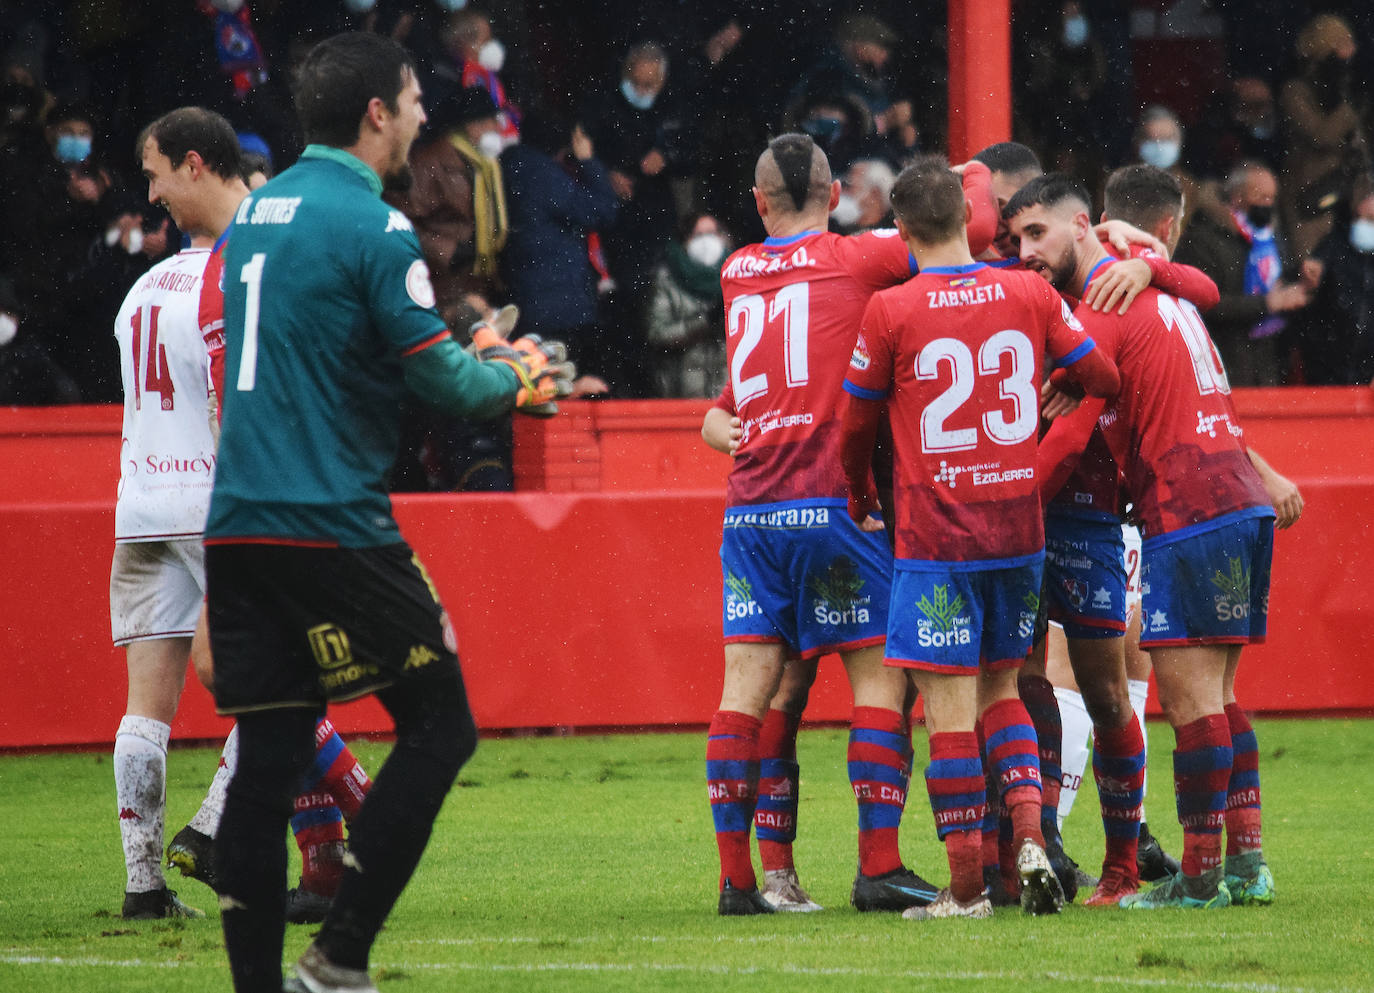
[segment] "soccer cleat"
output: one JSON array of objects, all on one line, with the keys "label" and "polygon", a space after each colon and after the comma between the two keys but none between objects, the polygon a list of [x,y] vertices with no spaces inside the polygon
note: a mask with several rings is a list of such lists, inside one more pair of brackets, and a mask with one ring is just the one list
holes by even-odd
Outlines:
[{"label": "soccer cleat", "polygon": [[727,877],[719,895],[718,916],[743,916],[775,913],[774,907],[768,903],[755,887],[746,890],[735,888]]},{"label": "soccer cleat", "polygon": [[316,944],[311,944],[297,962],[295,967],[297,988],[313,993],[380,993],[368,977],[366,970],[348,968],[336,965],[326,957]]},{"label": "soccer cleat", "polygon": [[851,903],[859,912],[884,911],[901,911],[914,906],[927,905],[937,898],[938,892],[934,886],[906,867],[899,868],[876,876],[857,875],[851,893]]},{"label": "soccer cleat", "polygon": [[1011,895],[1003,881],[999,866],[983,866],[983,876],[985,891],[993,907],[1015,906],[1018,901]]},{"label": "soccer cleat", "polygon": [[167,847],[166,860],[168,867],[178,868],[184,877],[198,880],[217,891],[217,875],[213,852],[213,838],[187,825],[177,833]]},{"label": "soccer cleat", "polygon": [[1092,893],[1082,902],[1085,907],[1117,906],[1123,897],[1137,893],[1140,886],[1138,877],[1133,873],[1118,865],[1108,865]]},{"label": "soccer cleat", "polygon": [[[1065,902],[1072,902],[1076,896],[1079,888],[1079,877],[1086,874],[1081,872],[1076,862],[1069,857],[1065,851],[1056,825],[1053,830],[1045,831],[1044,827],[1050,822],[1042,821],[1042,833],[1045,839],[1044,852],[1057,878]],[[1093,879],[1091,885],[1096,885],[1097,880]]]},{"label": "soccer cleat", "polygon": [[127,920],[147,920],[173,918],[196,919],[205,917],[204,912],[182,903],[177,897],[176,893],[164,886],[162,889],[142,892],[126,892],[122,908],[122,917]]},{"label": "soccer cleat", "polygon": [[761,894],[764,900],[778,912],[813,912],[823,910],[822,906],[812,900],[800,885],[795,869],[765,870],[765,883]]},{"label": "soccer cleat", "polygon": [[1043,848],[1030,839],[1026,839],[1021,844],[1016,863],[1021,884],[1020,901],[1023,911],[1033,915],[1055,914],[1062,910],[1065,900],[1061,884]]},{"label": "soccer cleat", "polygon": [[958,917],[983,919],[993,917],[993,906],[986,892],[967,902],[961,902],[954,898],[949,888],[943,888],[932,902],[924,906],[912,906],[902,912],[902,918],[910,920],[923,920]]},{"label": "soccer cleat", "polygon": [[1148,891],[1123,897],[1119,904],[1122,908],[1134,910],[1147,910],[1167,908],[1200,909],[1219,909],[1231,905],[1231,895],[1224,881],[1221,866],[1195,877],[1179,873],[1157,884]]},{"label": "soccer cleat", "polygon": [[1275,892],[1272,873],[1259,852],[1249,852],[1226,857],[1224,869],[1224,883],[1230,894],[1232,905],[1269,905],[1274,902]]},{"label": "soccer cleat", "polygon": [[290,890],[287,895],[286,922],[298,924],[318,923],[323,922],[332,902],[332,898],[312,891],[301,885]]},{"label": "soccer cleat", "polygon": [[1160,882],[1180,872],[1180,861],[1165,852],[1156,837],[1152,835],[1146,822],[1141,821],[1137,852],[1137,865],[1139,880],[1147,882]]}]

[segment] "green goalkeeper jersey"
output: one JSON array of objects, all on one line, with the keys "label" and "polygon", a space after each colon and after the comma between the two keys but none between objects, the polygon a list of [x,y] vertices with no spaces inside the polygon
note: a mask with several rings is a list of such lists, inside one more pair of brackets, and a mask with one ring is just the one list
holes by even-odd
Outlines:
[{"label": "green goalkeeper jersey", "polygon": [[506,365],[480,363],[459,351],[434,306],[434,295],[416,235],[404,215],[381,200],[382,182],[366,164],[341,149],[311,144],[298,163],[247,197],[239,208],[224,251],[225,396],[216,479],[205,533],[207,542],[253,541],[367,547],[400,541],[384,482],[400,444],[400,403],[410,374],[423,363],[427,377],[410,376],[411,384],[423,383],[431,401],[476,418],[511,409],[517,383]]}]

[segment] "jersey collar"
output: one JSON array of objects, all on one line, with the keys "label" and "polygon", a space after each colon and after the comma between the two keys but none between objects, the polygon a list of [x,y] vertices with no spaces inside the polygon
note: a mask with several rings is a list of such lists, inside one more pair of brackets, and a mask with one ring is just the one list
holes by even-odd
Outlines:
[{"label": "jersey collar", "polygon": [[1080,299],[1085,295],[1092,280],[1101,268],[1118,260],[1110,256],[1100,260],[1093,266],[1084,282],[1083,288],[1079,295]]},{"label": "jersey collar", "polygon": [[801,239],[813,236],[823,232],[817,230],[809,230],[784,238],[780,238],[768,237],[763,241],[763,245],[770,248],[781,247],[792,244]]},{"label": "jersey collar", "polygon": [[301,159],[312,158],[323,159],[335,162],[349,168],[366,182],[376,196],[380,196],[383,190],[383,184],[376,172],[356,157],[340,148],[319,144],[309,144],[301,155]]},{"label": "jersey collar", "polygon": [[974,272],[987,266],[985,262],[976,261],[970,264],[951,266],[935,266],[926,268],[920,271],[924,274],[949,275],[961,275]]}]

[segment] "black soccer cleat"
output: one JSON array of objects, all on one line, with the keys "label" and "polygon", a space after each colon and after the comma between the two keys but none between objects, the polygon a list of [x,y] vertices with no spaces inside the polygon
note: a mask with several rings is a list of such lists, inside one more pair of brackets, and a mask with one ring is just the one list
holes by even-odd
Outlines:
[{"label": "black soccer cleat", "polygon": [[899,868],[876,876],[857,875],[851,893],[851,903],[859,912],[888,911],[901,911],[914,906],[925,906],[934,901],[940,892],[937,888],[906,867]]},{"label": "black soccer cleat", "polygon": [[746,890],[735,888],[727,877],[719,895],[718,916],[745,916],[759,914],[773,914],[775,910],[762,896],[756,886]]},{"label": "black soccer cleat", "polygon": [[1060,885],[1064,902],[1072,903],[1078,891],[1079,885],[1079,872],[1077,864],[1068,856],[1064,850],[1056,822],[1051,826],[1051,819],[1042,819],[1042,833],[1045,840],[1044,851],[1049,860],[1050,865]]},{"label": "black soccer cleat", "polygon": [[203,912],[180,902],[175,892],[164,886],[162,889],[142,892],[125,892],[121,915],[125,920],[148,920],[172,918],[196,919],[205,917]]},{"label": "black soccer cleat", "polygon": [[177,833],[167,847],[166,860],[168,867],[178,868],[184,877],[198,880],[217,891],[217,874],[213,851],[213,838],[187,825]]},{"label": "black soccer cleat", "polygon": [[332,898],[307,889],[302,884],[288,892],[286,907],[286,921],[295,924],[311,924],[323,922],[331,906]]},{"label": "black soccer cleat", "polygon": [[999,866],[983,866],[984,889],[993,907],[1001,907],[1018,905],[1018,898],[1012,895],[1007,889],[1003,880]]},{"label": "black soccer cleat", "polygon": [[1137,852],[1137,867],[1140,880],[1150,882],[1159,882],[1167,880],[1180,871],[1180,864],[1178,860],[1164,851],[1157,838],[1151,834],[1146,823],[1141,821]]}]

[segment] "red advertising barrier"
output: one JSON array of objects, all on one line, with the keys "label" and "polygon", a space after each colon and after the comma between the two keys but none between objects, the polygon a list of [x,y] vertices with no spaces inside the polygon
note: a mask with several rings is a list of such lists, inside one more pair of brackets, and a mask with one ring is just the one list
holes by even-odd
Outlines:
[{"label": "red advertising barrier", "polygon": [[[396,497],[396,511],[404,532],[426,563],[454,620],[466,679],[479,723],[489,729],[704,725],[717,705],[720,675],[718,542],[723,493],[716,463],[695,461],[702,402],[646,429],[633,415],[637,405],[598,404],[588,442],[598,449],[600,491]],[[123,654],[110,646],[107,598],[119,432],[118,411],[75,408],[20,412],[0,409],[0,559],[4,572],[0,654],[7,664],[7,691],[0,695],[0,748],[108,743],[124,709]],[[1248,650],[1239,682],[1244,705],[1263,712],[1374,711],[1374,607],[1352,577],[1374,551],[1373,403],[1368,391],[1245,391],[1237,394],[1251,443],[1302,487],[1307,507],[1301,524],[1277,537],[1269,643]],[[229,729],[192,675],[173,732],[180,739],[216,738]],[[847,685],[834,660],[827,660],[807,713],[811,721],[844,721],[848,715]],[[390,723],[376,703],[338,707],[335,720],[345,732],[385,731]],[[642,442],[660,454],[636,460],[623,434],[649,432]],[[680,487],[656,492],[649,483],[666,474]],[[694,471],[707,478],[692,489]]]}]

